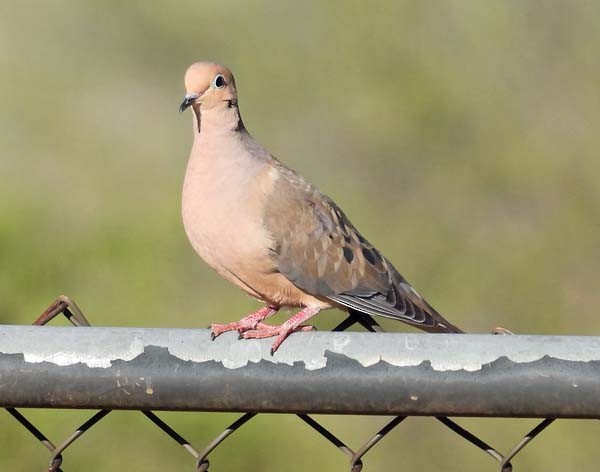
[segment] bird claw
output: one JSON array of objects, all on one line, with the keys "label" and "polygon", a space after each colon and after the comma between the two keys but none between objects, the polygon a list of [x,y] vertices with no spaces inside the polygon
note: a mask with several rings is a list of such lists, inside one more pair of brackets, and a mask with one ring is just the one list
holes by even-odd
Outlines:
[{"label": "bird claw", "polygon": [[311,325],[301,325],[292,329],[284,324],[283,325],[275,326],[267,325],[262,323],[256,327],[260,329],[246,330],[241,337],[244,339],[260,339],[270,337],[277,336],[270,349],[270,354],[273,355],[286,338],[292,333],[306,331],[316,331],[315,327]]},{"label": "bird claw", "polygon": [[237,324],[235,323],[231,323],[227,324],[212,324],[210,325],[211,333],[211,341],[213,341],[221,334],[225,332],[230,331],[234,329],[236,329],[231,326]]},{"label": "bird claw", "polygon": [[211,339],[213,340],[221,334],[230,331],[236,331],[240,334],[246,331],[255,329],[262,325],[267,326],[260,322],[267,317],[272,315],[278,311],[278,308],[268,305],[260,309],[243,318],[238,321],[225,324],[211,324],[209,328],[211,329]]},{"label": "bird claw", "polygon": [[272,326],[268,328],[251,329],[244,332],[241,335],[243,339],[260,339],[275,336],[279,334],[280,326]]},{"label": "bird claw", "polygon": [[303,331],[301,332],[310,331],[317,331],[317,329],[315,326],[311,325],[301,325],[297,327],[293,332],[298,332]]},{"label": "bird claw", "polygon": [[297,313],[281,325],[277,326],[269,325],[262,322],[263,319],[277,311],[274,307],[268,306],[236,322],[225,324],[211,324],[211,339],[215,339],[219,335],[224,332],[238,330],[238,339],[258,339],[277,336],[271,348],[271,355],[275,352],[281,344],[291,333],[301,331],[312,331],[316,329],[314,326],[300,324],[319,312],[319,308],[313,307],[306,307],[301,311]]},{"label": "bird claw", "polygon": [[242,338],[247,339],[259,339],[276,336],[288,331],[289,331],[289,335],[294,332],[309,331],[317,331],[316,327],[309,325],[301,325],[291,330],[287,327],[283,325],[276,326],[260,323],[255,329],[251,329],[245,330],[242,334]]},{"label": "bird claw", "polygon": [[497,326],[499,327],[494,327],[491,332],[491,334],[498,335],[513,335],[514,333],[507,329],[503,327]]},{"label": "bird claw", "polygon": [[211,332],[211,340],[213,340],[221,334],[231,331],[237,331],[241,335],[243,332],[254,328],[255,327],[247,323],[243,323],[242,321],[237,321],[239,322],[235,322],[224,324],[213,324],[210,326]]}]

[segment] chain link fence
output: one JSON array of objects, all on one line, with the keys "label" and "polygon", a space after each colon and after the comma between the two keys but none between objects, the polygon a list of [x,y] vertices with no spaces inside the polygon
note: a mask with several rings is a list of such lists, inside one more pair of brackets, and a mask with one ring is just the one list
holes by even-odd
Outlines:
[{"label": "chain link fence", "polygon": [[[190,471],[209,471],[209,456],[214,449],[226,443],[228,437],[247,424],[260,413],[260,409],[244,413],[235,421],[229,425],[213,440],[203,448],[196,447],[152,411],[140,408],[141,414],[189,453],[191,457]],[[50,472],[62,471],[66,451],[84,435],[111,413],[110,409],[102,409],[98,411],[62,441],[56,443],[50,439],[19,410],[5,404],[7,412],[51,453],[46,470]],[[408,417],[402,415],[396,416],[364,443],[355,448],[349,446],[343,440],[306,413],[295,412],[298,419],[306,424],[349,459],[348,471],[355,472],[363,471],[363,457],[387,435],[401,424]],[[513,448],[504,454],[446,416],[428,415],[434,416],[438,422],[477,448],[497,462],[497,471],[508,472],[513,470],[511,462],[529,443],[555,421],[553,418],[544,419],[527,434],[516,442]],[[89,327],[90,323],[75,303],[67,297],[61,296],[32,324],[37,325],[44,325],[62,314],[72,325],[78,327]],[[381,327],[369,316],[361,317],[350,316],[336,327],[334,331],[343,331],[357,323],[369,332],[382,332]],[[568,409],[557,413],[556,417],[594,417],[590,414]],[[122,409],[135,409],[123,404]],[[353,413],[347,410],[338,413]],[[523,416],[537,416],[535,413]]]}]

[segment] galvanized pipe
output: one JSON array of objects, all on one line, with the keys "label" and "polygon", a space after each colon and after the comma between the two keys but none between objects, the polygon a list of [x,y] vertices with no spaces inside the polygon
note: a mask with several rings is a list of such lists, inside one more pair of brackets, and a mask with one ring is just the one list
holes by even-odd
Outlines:
[{"label": "galvanized pipe", "polygon": [[0,407],[19,407],[179,410],[390,415],[600,418],[600,337],[549,336],[307,332],[293,334],[272,357],[268,351],[272,340],[238,340],[236,333],[227,333],[212,341],[208,330],[79,327],[0,326]]}]

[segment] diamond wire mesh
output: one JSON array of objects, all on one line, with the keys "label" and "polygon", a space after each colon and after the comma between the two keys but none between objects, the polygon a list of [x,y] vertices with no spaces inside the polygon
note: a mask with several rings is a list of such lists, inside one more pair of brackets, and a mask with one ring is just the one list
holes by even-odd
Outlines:
[{"label": "diamond wire mesh", "polygon": [[[57,446],[49,439],[21,413],[16,408],[6,408],[7,412],[25,428],[44,446],[50,451],[50,459],[47,466],[44,470],[50,472],[62,472],[63,452],[112,411],[108,410],[99,410]],[[195,460],[195,471],[204,472],[209,470],[208,456],[232,434],[255,417],[258,413],[246,413],[231,424],[201,451],[195,448],[170,426],[151,411],[144,410],[140,412],[167,435],[185,449]],[[310,416],[305,414],[297,414],[299,418],[349,458],[349,472],[360,472],[363,468],[362,458],[387,435],[408,417],[396,416],[357,449],[353,450],[334,434]],[[538,435],[553,423],[554,419],[544,419],[521,439],[508,453],[504,455],[452,420],[446,417],[435,418],[449,429],[493,458],[499,465],[499,472],[511,472],[513,468],[510,461],[519,453]],[[91,326],[87,319],[76,303],[66,296],[60,296],[34,321],[33,325],[45,325],[62,313],[73,326]],[[333,331],[343,331],[357,323],[370,332],[383,332],[382,328],[372,317],[365,315],[350,314]]]}]

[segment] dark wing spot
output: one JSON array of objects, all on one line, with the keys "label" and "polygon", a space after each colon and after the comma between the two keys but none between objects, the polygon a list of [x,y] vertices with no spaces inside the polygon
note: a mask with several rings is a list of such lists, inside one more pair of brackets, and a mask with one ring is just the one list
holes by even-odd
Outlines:
[{"label": "dark wing spot", "polygon": [[379,258],[375,251],[371,249],[364,247],[363,246],[362,251],[362,252],[365,258],[371,265],[375,265],[377,261]]},{"label": "dark wing spot", "polygon": [[345,246],[343,248],[343,253],[344,257],[348,263],[351,263],[354,257],[354,255],[351,249]]},{"label": "dark wing spot", "polygon": [[344,239],[346,243],[350,243],[351,242],[351,238],[348,234],[344,234]]}]

